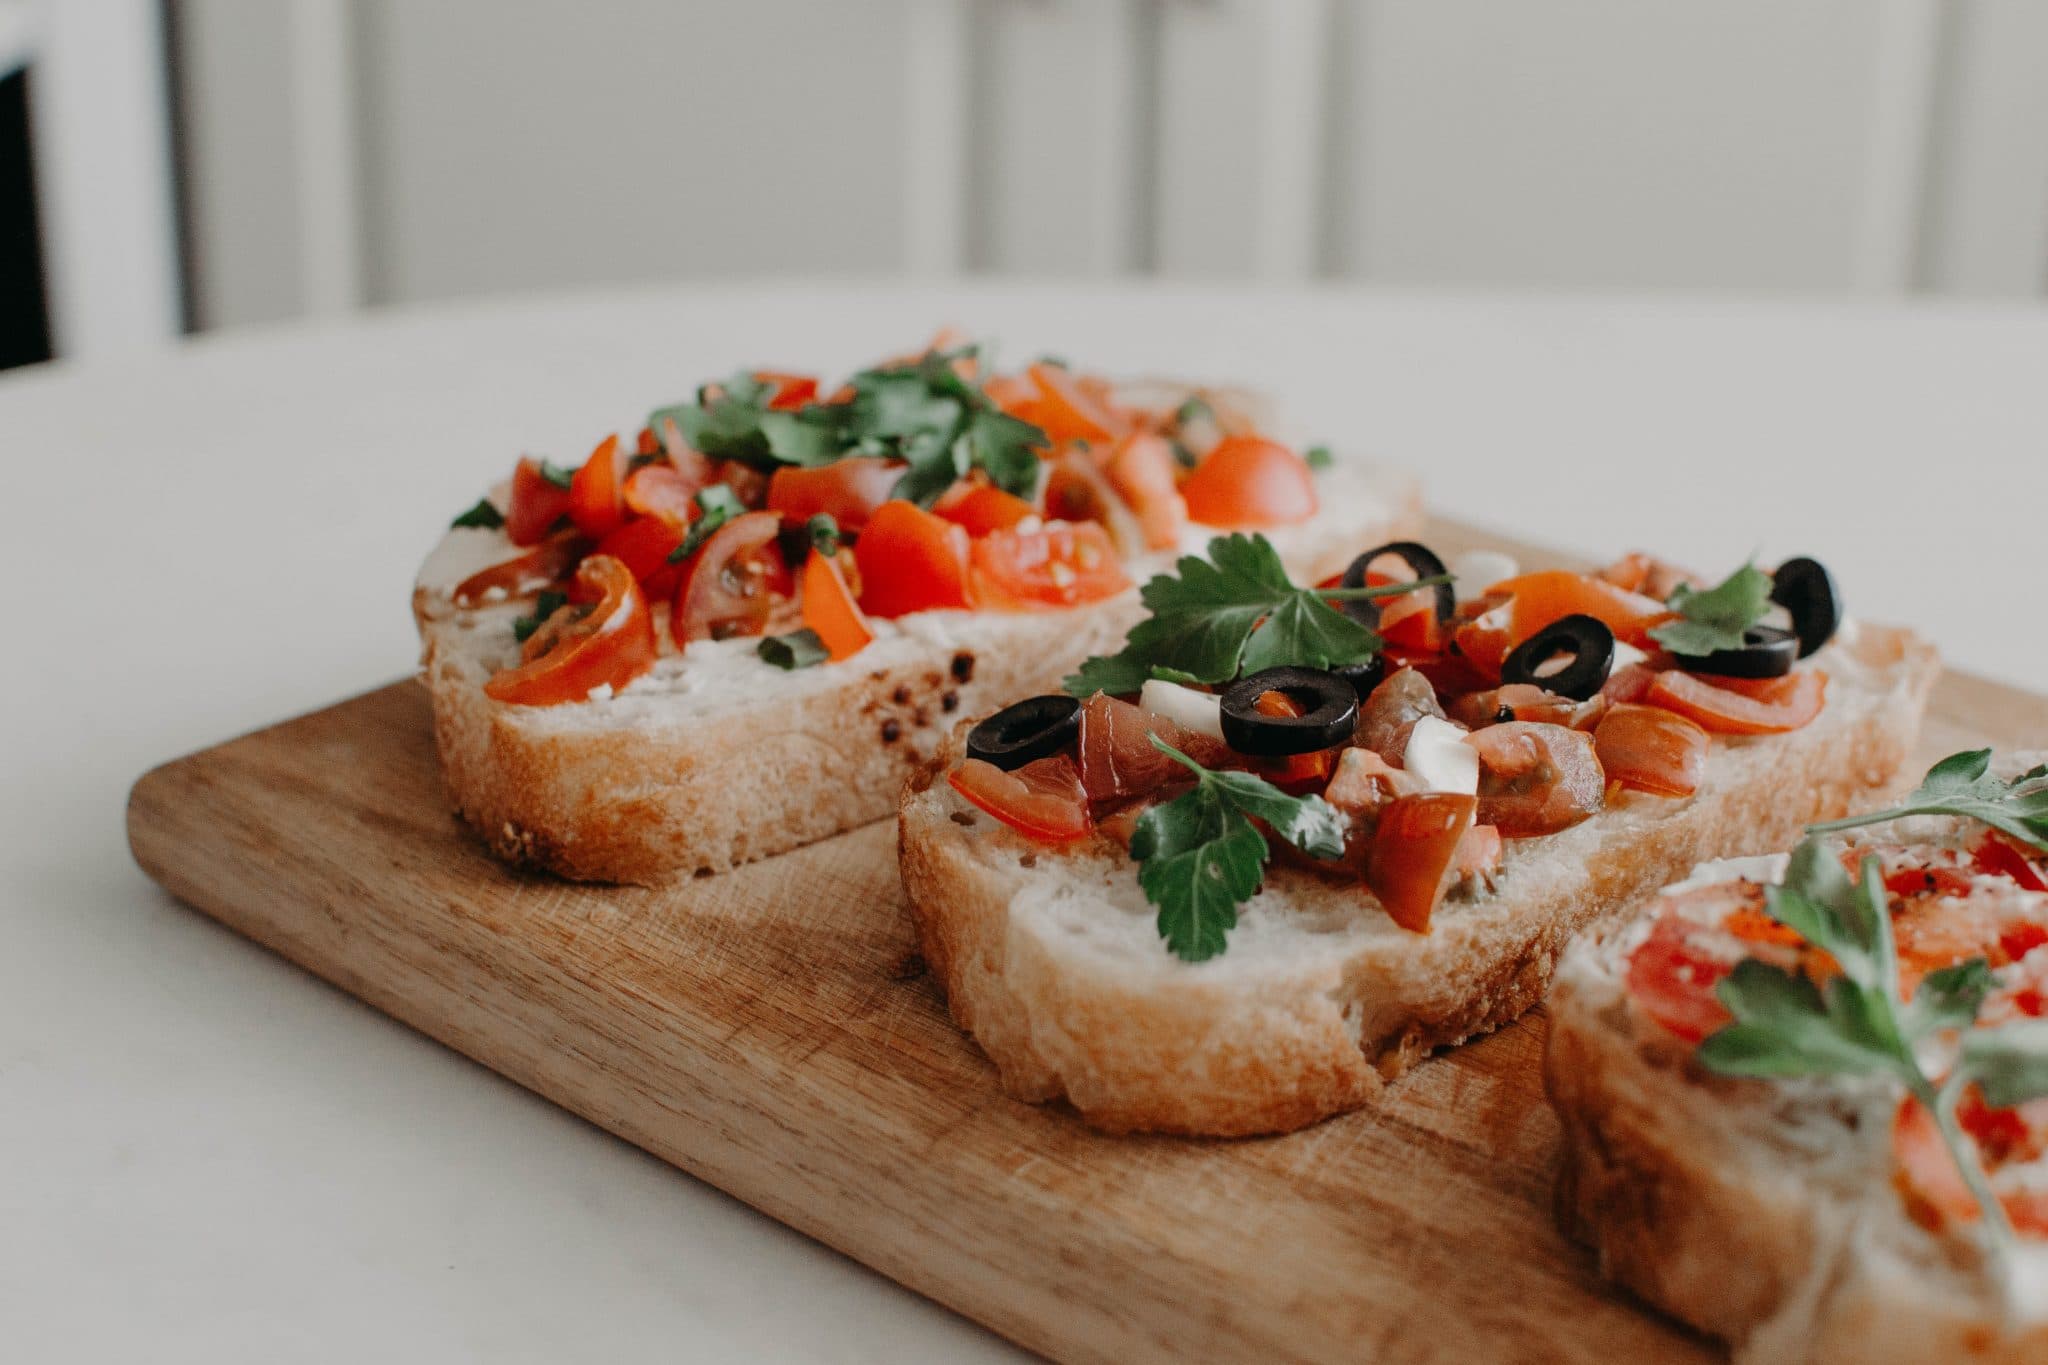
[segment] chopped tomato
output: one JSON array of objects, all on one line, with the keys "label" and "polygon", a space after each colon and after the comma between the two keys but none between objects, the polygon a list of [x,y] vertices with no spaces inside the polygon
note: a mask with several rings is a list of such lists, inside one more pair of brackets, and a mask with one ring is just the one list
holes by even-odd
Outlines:
[{"label": "chopped tomato", "polygon": [[492,598],[494,591],[506,598],[523,596],[558,583],[570,573],[589,548],[589,543],[571,528],[555,534],[522,555],[481,570],[462,581],[451,595],[457,606],[468,607]]},{"label": "chopped tomato", "polygon": [[1097,692],[1082,705],[1077,746],[1080,781],[1091,802],[1148,795],[1177,775],[1186,776],[1188,771],[1149,742],[1153,733],[1180,748],[1178,727],[1127,702]]},{"label": "chopped tomato", "polygon": [[1474,824],[1461,838],[1453,864],[1453,873],[1459,877],[1478,876],[1489,876],[1499,869],[1503,861],[1504,845],[1502,836],[1497,827],[1486,824]]},{"label": "chopped tomato", "polygon": [[592,538],[602,538],[623,524],[626,515],[622,495],[625,459],[618,436],[612,435],[602,441],[572,478],[570,514],[579,529]]},{"label": "chopped tomato", "polygon": [[1491,586],[1488,594],[1505,596],[1509,602],[1508,638],[1512,648],[1557,621],[1574,614],[1592,615],[1610,627],[1618,638],[1640,648],[1650,645],[1648,630],[1674,615],[1662,602],[1589,575],[1560,570],[1547,570],[1524,574]]},{"label": "chopped tomato", "polygon": [[[1330,778],[1337,752],[1335,748],[1288,755],[1271,760],[1269,775],[1276,784],[1290,791],[1297,792],[1323,787]],[[1252,708],[1262,715],[1277,718],[1297,718],[1304,714],[1301,704],[1283,692],[1271,690],[1259,694]]]},{"label": "chopped tomato", "polygon": [[1714,733],[1743,735],[1784,733],[1800,729],[1818,716],[1824,705],[1827,677],[1821,670],[1801,669],[1781,677],[1761,680],[1722,679],[1712,684],[1694,675],[1675,670],[1660,672],[1643,700],[1691,719]]},{"label": "chopped tomato", "polygon": [[1571,725],[1578,719],[1582,704],[1533,684],[1508,684],[1497,688],[1472,692],[1458,696],[1447,709],[1449,717],[1472,729],[1511,720]]},{"label": "chopped tomato", "polygon": [[751,377],[757,382],[773,386],[773,392],[767,405],[772,410],[795,410],[815,401],[819,387],[817,379],[813,376],[771,371],[755,371]]},{"label": "chopped tomato", "polygon": [[1893,907],[1892,918],[1902,993],[1908,999],[1925,976],[1972,957],[1985,957],[1994,967],[2006,964],[2000,940],[2000,926],[1981,913],[1974,913],[1969,905],[1933,896],[1918,896]]},{"label": "chopped tomato", "polygon": [[1598,811],[1604,802],[1606,779],[1591,735],[1561,725],[1517,721],[1489,726],[1472,732],[1466,740],[1480,755],[1479,819],[1497,826],[1505,837],[1516,838],[1553,834],[1585,820]]},{"label": "chopped tomato", "polygon": [[803,623],[817,634],[834,662],[850,657],[872,642],[874,634],[858,605],[835,558],[813,550],[806,561],[802,577],[802,597],[801,608]]},{"label": "chopped tomato", "polygon": [[669,563],[669,557],[683,542],[683,531],[658,517],[644,516],[634,518],[599,542],[596,553],[619,559],[633,574],[651,600],[671,597],[681,576],[681,565]]},{"label": "chopped tomato", "polygon": [[1660,671],[1645,664],[1629,664],[1614,671],[1603,686],[1599,695],[1614,705],[1643,702]]},{"label": "chopped tomato", "polygon": [[1656,922],[1647,938],[1631,953],[1626,970],[1626,985],[1631,996],[1654,1021],[1688,1043],[1697,1043],[1729,1023],[1732,1017],[1715,993],[1717,985],[1733,968],[1699,942],[1707,928],[1676,914],[1666,914]]},{"label": "chopped tomato", "polygon": [[2009,878],[2023,889],[2033,891],[2048,891],[2048,877],[2044,877],[2042,867],[2007,836],[1996,830],[1988,832],[1975,851],[1975,863],[1984,872]]},{"label": "chopped tomato", "polygon": [[1515,644],[1511,632],[1511,612],[1503,598],[1496,602],[1489,598],[1489,607],[1456,624],[1452,631],[1450,651],[1467,662],[1490,683],[1499,681],[1506,657]]},{"label": "chopped tomato", "polygon": [[964,529],[901,499],[882,503],[856,541],[855,557],[862,584],[861,607],[868,615],[891,618],[926,609],[974,607],[969,571],[970,538]]},{"label": "chopped tomato", "polygon": [[933,507],[934,513],[965,528],[971,536],[981,536],[994,531],[1008,529],[1036,513],[1032,504],[1024,499],[992,485],[975,483],[959,485]]},{"label": "chopped tomato", "polygon": [[1094,521],[1103,525],[1120,555],[1135,556],[1145,549],[1145,530],[1101,468],[1089,457],[1068,449],[1049,457],[1043,497],[1047,519],[1073,522]]},{"label": "chopped tomato", "polygon": [[710,534],[684,564],[670,620],[671,635],[679,647],[695,640],[760,635],[765,631],[779,589],[786,592],[790,576],[778,544],[780,517],[768,512],[751,512],[737,516]]},{"label": "chopped tomato", "polygon": [[1443,640],[1441,625],[1436,613],[1436,595],[1433,589],[1419,589],[1396,597],[1379,599],[1380,617],[1377,630],[1390,647],[1433,655],[1441,651]]},{"label": "chopped tomato", "polygon": [[1606,711],[1595,731],[1596,755],[1607,779],[1633,789],[1667,797],[1686,797],[1695,793],[1704,775],[1712,738],[1693,720],[1661,708],[1634,704],[1619,704]]},{"label": "chopped tomato", "polygon": [[[1892,1134],[1897,1186],[1910,1214],[1924,1226],[1938,1230],[1947,1222],[1969,1223],[1981,1218],[1981,1211],[1929,1111],[1916,1099],[1908,1095],[1895,1113]],[[1993,1175],[2008,1162],[2027,1162],[2038,1156],[2048,1142],[2048,1104],[2036,1098],[2009,1109],[1996,1109],[1987,1104],[1975,1085],[1966,1090],[1957,1106],[1957,1119],[1987,1172]],[[1996,1197],[2016,1231],[2027,1237],[2048,1236],[2048,1192],[2022,1186],[1998,1190]]]},{"label": "chopped tomato", "polygon": [[1077,441],[1106,446],[1120,436],[1129,425],[1123,417],[1063,367],[1040,362],[1029,366],[1028,374],[1037,391],[1037,400],[1027,405],[1028,414],[1017,415],[1043,429],[1053,441],[1061,443]]},{"label": "chopped tomato", "polygon": [[886,500],[908,466],[904,462],[875,457],[853,457],[815,468],[786,466],[776,469],[768,484],[766,507],[799,524],[820,513],[831,515],[841,529],[858,533]]},{"label": "chopped tomato", "polygon": [[1227,528],[1273,527],[1303,522],[1316,515],[1319,505],[1311,470],[1302,457],[1288,447],[1252,434],[1225,437],[1180,485],[1190,519],[1203,525]]},{"label": "chopped tomato", "polygon": [[1177,466],[1169,443],[1157,434],[1137,433],[1125,438],[1115,449],[1105,469],[1112,485],[1134,512],[1142,529],[1147,548],[1158,550],[1177,547],[1188,519],[1187,505],[1177,486]]},{"label": "chopped tomato", "polygon": [[1469,795],[1433,792],[1399,797],[1387,804],[1380,816],[1367,858],[1365,882],[1395,924],[1418,933],[1427,931],[1433,913],[1448,888],[1465,834],[1475,825],[1477,799]]},{"label": "chopped tomato", "polygon": [[557,522],[570,513],[571,490],[547,478],[541,471],[540,463],[530,458],[522,458],[515,467],[506,522],[507,535],[516,546],[531,546],[537,544],[553,530]]},{"label": "chopped tomato", "polygon": [[698,483],[670,463],[646,464],[628,474],[623,490],[623,501],[628,512],[634,515],[654,517],[678,527],[685,526],[700,513],[693,497],[706,485]]},{"label": "chopped tomato", "polygon": [[1018,409],[1038,399],[1038,393],[1027,377],[1016,375],[997,375],[991,377],[983,387],[985,395],[1004,413],[1015,416],[1019,415]]},{"label": "chopped tomato", "polygon": [[1060,754],[1032,761],[1009,773],[983,760],[967,759],[949,777],[950,784],[973,804],[1026,836],[1049,842],[1064,842],[1087,835],[1093,827],[1085,794],[1073,758]]},{"label": "chopped tomato", "polygon": [[500,672],[485,684],[486,695],[499,702],[522,705],[545,705],[584,700],[598,687],[622,688],[653,667],[657,654],[656,635],[647,602],[631,572],[617,559],[593,554],[578,567],[575,584],[579,596],[596,598],[586,611],[569,605],[559,609],[527,640],[521,665]]},{"label": "chopped tomato", "polygon": [[1098,524],[1051,521],[1036,530],[1012,529],[995,531],[973,541],[971,552],[974,595],[982,605],[999,609],[1022,610],[1080,605],[1114,596],[1131,586],[1104,529]]}]

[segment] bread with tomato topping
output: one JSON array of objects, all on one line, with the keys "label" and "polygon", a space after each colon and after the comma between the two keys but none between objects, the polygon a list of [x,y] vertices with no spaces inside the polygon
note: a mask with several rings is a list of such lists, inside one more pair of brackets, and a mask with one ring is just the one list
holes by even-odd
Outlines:
[{"label": "bread with tomato topping", "polygon": [[1288,1131],[1369,1103],[1422,1057],[1513,1020],[1540,999],[1572,934],[1617,915],[1700,860],[1781,847],[1810,821],[1841,814],[1892,789],[1914,741],[1938,663],[1930,646],[1906,630],[1847,626],[1812,662],[1830,676],[1825,710],[1790,734],[1716,739],[1694,795],[1681,799],[1618,792],[1599,813],[1553,835],[1507,839],[1497,875],[1442,903],[1420,933],[1395,922],[1369,891],[1276,857],[1260,891],[1239,906],[1226,953],[1195,963],[1167,951],[1126,849],[1103,835],[1052,847],[1009,828],[963,797],[946,778],[962,758],[965,729],[905,789],[900,818],[901,869],[926,959],[945,989],[954,1016],[996,1063],[1007,1091],[1030,1102],[1064,1101],[1101,1129],[1229,1136]]},{"label": "bread with tomato topping", "polygon": [[[1966,1226],[1933,1210],[1898,1153],[1903,1088],[1895,1081],[1868,1076],[1759,1080],[1713,1074],[1694,1055],[1699,1039],[1728,1018],[1712,1000],[1714,981],[1744,955],[1788,951],[1728,941],[1718,895],[1767,881],[1783,873],[1778,866],[1702,869],[1688,884],[1581,939],[1563,959],[1550,1001],[1544,1082],[1565,1131],[1556,1211],[1565,1232],[1594,1249],[1601,1271],[1649,1303],[1730,1345],[1744,1365],[1900,1365],[1956,1360],[2001,1365],[2048,1360],[2048,1277],[2041,1273],[2045,1228],[2022,1229],[2018,1261],[1996,1270]],[[1846,857],[1879,852],[1892,885],[1925,858],[1930,893],[1915,915],[1991,925],[1999,994],[2035,997],[2048,968],[2048,943],[2048,894],[1993,873],[1973,850],[1992,838],[1983,827],[1952,818],[1920,817],[1858,831]],[[1693,926],[1698,963],[1674,977],[1649,956],[1672,925]],[[1922,938],[1933,952],[1947,939],[1956,949],[1915,966],[1910,940],[1901,949],[1908,971],[1978,953],[1978,935],[1935,927]],[[2005,759],[2007,776],[2042,760],[2032,754]],[[1720,1019],[1691,1017],[1702,1007]]]}]

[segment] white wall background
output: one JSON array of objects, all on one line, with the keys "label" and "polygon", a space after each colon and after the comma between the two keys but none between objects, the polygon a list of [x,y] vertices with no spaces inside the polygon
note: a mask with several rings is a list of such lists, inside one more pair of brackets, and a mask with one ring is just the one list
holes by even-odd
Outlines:
[{"label": "white wall background", "polygon": [[1326,275],[1412,285],[2040,294],[2048,280],[2048,4],[2033,0],[748,0],[173,0],[195,313],[202,326],[224,326],[404,301],[645,280],[793,273],[986,271],[1300,279]]}]

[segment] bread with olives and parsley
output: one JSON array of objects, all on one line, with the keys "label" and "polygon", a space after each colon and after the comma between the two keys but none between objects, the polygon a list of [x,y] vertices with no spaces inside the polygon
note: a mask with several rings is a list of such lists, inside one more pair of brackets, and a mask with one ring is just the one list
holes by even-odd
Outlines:
[{"label": "bread with olives and parsley", "polygon": [[[2048,1358],[2048,1210],[2038,1194],[2048,1120],[2039,1097],[2048,1083],[2048,1038],[2039,1019],[2048,955],[2048,799],[2035,784],[2032,848],[1962,816],[1901,818],[1785,856],[1702,869],[1635,915],[1586,936],[1564,958],[1550,1002],[1545,1083],[1566,1135],[1556,1210],[1566,1232],[1593,1248],[1603,1272],[1657,1307],[1730,1344],[1742,1365],[1908,1365],[1941,1360],[2011,1365]],[[1962,1092],[1954,1152],[1908,1087],[1992,1086]],[[1859,916],[1845,861],[1878,858],[1886,913]],[[1895,1053],[1800,978],[1830,984],[1899,1034]],[[1787,889],[1830,912],[1816,921],[1830,958],[1779,919]],[[1957,1161],[1971,1162],[2010,1231],[1993,1235]],[[1862,952],[1857,925],[1889,927],[1890,953]],[[2037,752],[2000,763],[2006,778],[2041,761]]]},{"label": "bread with olives and parsley", "polygon": [[[1432,800],[1431,783],[1457,786],[1457,724],[1435,717],[1389,730],[1373,699],[1363,705],[1354,747],[1341,750],[1325,796],[1283,805],[1278,787],[1242,788],[1146,832],[1144,822],[1190,799],[1184,775],[1139,806],[1103,816],[1078,836],[1051,840],[1025,831],[1060,823],[1021,793],[963,783],[970,732],[966,724],[905,789],[900,818],[901,870],[926,960],[944,987],[955,1019],[996,1063],[1006,1090],[1032,1102],[1065,1101],[1089,1123],[1108,1130],[1231,1136],[1288,1131],[1372,1102],[1418,1059],[1513,1020],[1540,999],[1572,934],[1618,914],[1699,861],[1782,846],[1811,820],[1842,814],[1890,790],[1914,742],[1937,664],[1932,648],[1907,631],[1850,623],[1799,668],[1827,674],[1825,707],[1791,733],[1714,737],[1684,798],[1592,784],[1598,812],[1541,837],[1494,838],[1486,871],[1437,884],[1438,904],[1389,912],[1387,883],[1370,881],[1376,838],[1338,787],[1358,774]],[[1152,680],[1140,700],[1149,726],[1201,762],[1200,705]],[[1486,693],[1471,735],[1518,739],[1526,723],[1491,716],[1521,694]],[[1148,838],[1151,859],[1193,858],[1192,880],[1166,867],[1150,882],[1133,852]],[[1085,789],[1106,780],[1085,733],[1075,750]],[[1458,623],[1481,622],[1498,605],[1482,595],[1458,607]],[[1188,901],[1233,881],[1234,911]],[[1069,683],[1118,685],[1112,660]],[[1276,603],[1264,621],[1314,614],[1310,603]],[[1374,696],[1417,686],[1409,669],[1373,687]],[[1128,711],[1103,710],[1105,732],[1132,725]],[[1260,822],[1247,838],[1224,805]],[[1235,764],[1277,777],[1285,769],[1256,759]],[[1260,832],[1276,847],[1259,877]],[[1184,652],[1172,667],[1185,674],[1204,665]],[[1319,621],[1312,637],[1334,639],[1337,628]],[[1430,727],[1427,763],[1414,734]],[[1254,647],[1240,630],[1224,650]],[[1593,748],[1552,733],[1561,748]]]},{"label": "bread with olives and parsley", "polygon": [[[776,408],[772,388],[744,375],[658,416],[632,459],[603,448],[574,473],[530,462],[448,532],[420,572],[413,597],[441,764],[454,808],[501,859],[579,880],[643,883],[726,869],[890,816],[905,775],[932,752],[954,720],[1049,686],[1085,655],[1112,647],[1138,611],[1134,589],[1076,605],[882,611],[870,595],[850,615],[870,637],[843,658],[830,657],[804,608],[814,558],[829,557],[849,601],[860,589],[860,539],[849,533],[836,551],[800,543],[823,515],[831,532],[856,530],[839,492],[820,495],[839,518],[778,500],[778,471],[862,467],[881,482],[867,497],[906,496],[933,505],[967,492],[1050,521],[1056,496],[1097,545],[1114,545],[1124,573],[1142,582],[1161,534],[1197,541],[1169,476],[1149,507],[1113,454],[1098,461],[1079,438],[1046,440],[995,403],[1042,422],[1121,421],[1196,468],[1232,435],[1266,425],[1257,402],[1237,392],[1154,382],[1109,394],[1034,365],[1028,375],[962,385],[971,350],[930,354],[854,377],[852,403]],[[556,521],[552,504],[520,543],[522,483],[580,518],[593,473],[628,525],[657,537],[656,552],[634,571],[651,629],[639,667],[622,686],[579,674],[574,697],[526,705],[493,697],[493,686],[519,673],[536,637],[575,617],[579,607],[535,590],[564,587],[565,564],[476,591],[544,531],[570,541],[585,522]],[[799,584],[765,622],[742,623],[730,638],[674,639],[676,557],[685,574],[714,542],[691,535],[729,515],[736,521],[764,503],[784,518],[779,551]],[[1378,464],[1348,459],[1314,462],[1315,514],[1271,533],[1292,564],[1327,573],[1367,542],[1414,530],[1421,517],[1414,480]],[[709,485],[661,542],[659,485],[646,492],[652,512],[637,514],[643,465],[665,480]],[[1046,411],[1056,392],[1088,412]],[[934,439],[915,422],[954,423]],[[608,553],[610,535],[579,542]]]}]

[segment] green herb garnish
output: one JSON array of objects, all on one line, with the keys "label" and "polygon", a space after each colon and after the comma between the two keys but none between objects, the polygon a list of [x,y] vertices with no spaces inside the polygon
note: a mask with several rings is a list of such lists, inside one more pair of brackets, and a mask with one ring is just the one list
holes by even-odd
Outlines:
[{"label": "green herb garnish", "polygon": [[1973,819],[1998,830],[2043,853],[2048,853],[2048,764],[2040,765],[2006,783],[1990,774],[1991,749],[1955,753],[1932,766],[1918,788],[1898,806],[1812,826],[1809,831],[1823,834],[1914,815],[1945,815]]},{"label": "green herb garnish", "polygon": [[1177,574],[1156,575],[1140,591],[1151,616],[1132,629],[1118,654],[1090,658],[1063,684],[1068,692],[1081,697],[1100,691],[1122,696],[1138,691],[1147,679],[1165,674],[1178,680],[1215,684],[1270,667],[1290,665],[1324,668],[1369,660],[1382,646],[1377,633],[1329,605],[1330,601],[1394,596],[1448,579],[1431,578],[1380,587],[1352,589],[1301,588],[1291,582],[1276,550],[1263,536],[1235,534],[1211,541],[1206,559],[1190,555],[1177,562]]},{"label": "green herb garnish", "polygon": [[776,667],[788,670],[811,667],[824,662],[829,658],[829,652],[816,632],[807,628],[781,636],[766,636],[756,645],[759,657]]},{"label": "green herb garnish", "polygon": [[[1895,1080],[1926,1107],[1976,1201],[1995,1247],[2010,1245],[2011,1227],[1956,1119],[1956,1105],[1971,1082],[1981,1085],[1986,1103],[2002,1108],[2048,1093],[2048,1021],[2023,1022],[1979,1031],[1970,1028],[1993,981],[1985,958],[1973,958],[1925,976],[1909,1002],[1901,991],[1894,937],[1878,858],[1866,858],[1853,881],[1824,840],[1808,837],[1793,854],[1783,885],[1767,890],[1770,914],[1813,946],[1829,953],[1842,969],[1822,991],[1803,975],[1754,959],[1743,960],[1716,990],[1735,1020],[1703,1041],[1696,1054],[1704,1066],[1721,1074],[1754,1078],[1841,1075],[1883,1076]],[[1956,1061],[1937,1082],[1916,1056],[1915,1045],[1943,1030],[1964,1030]]]},{"label": "green herb garnish", "polygon": [[1129,849],[1140,865],[1139,882],[1148,900],[1158,907],[1157,926],[1169,949],[1186,962],[1200,962],[1224,952],[1228,930],[1236,924],[1237,907],[1259,889],[1270,849],[1253,819],[1263,820],[1273,832],[1315,858],[1333,859],[1343,855],[1344,818],[1320,796],[1292,797],[1252,773],[1208,770],[1154,735],[1151,744],[1195,773],[1197,787],[1171,801],[1148,809],[1138,820]]},{"label": "green herb garnish", "polygon": [[546,481],[560,488],[567,489],[571,487],[576,470],[572,467],[558,466],[543,458],[538,465],[539,472]]},{"label": "green herb garnish", "polygon": [[691,523],[681,544],[668,555],[668,562],[677,563],[693,555],[708,537],[733,518],[745,513],[747,509],[728,484],[712,484],[699,491],[694,498],[701,515]]},{"label": "green herb garnish", "polygon": [[806,522],[806,533],[813,548],[817,553],[829,557],[837,553],[843,534],[832,516],[826,513],[817,513]]},{"label": "green herb garnish", "polygon": [[481,499],[472,507],[451,521],[451,528],[473,528],[496,529],[505,526],[504,517],[495,506],[487,498]]},{"label": "green herb garnish", "polygon": [[1681,618],[1653,627],[1648,634],[1674,654],[1697,657],[1723,650],[1744,649],[1746,632],[1764,618],[1770,607],[1771,577],[1747,563],[1714,588],[1700,591],[1682,583],[1671,595],[1667,603]]},{"label": "green herb garnish", "polygon": [[514,639],[523,645],[554,612],[566,605],[568,600],[565,594],[551,590],[545,590],[538,594],[533,615],[515,619],[513,629]]},{"label": "green herb garnish", "polygon": [[1331,467],[1334,458],[1329,448],[1324,445],[1316,445],[1308,448],[1304,453],[1304,460],[1311,470],[1321,471]]},{"label": "green herb garnish", "polygon": [[1199,397],[1190,397],[1182,402],[1176,409],[1174,415],[1175,426],[1184,426],[1197,421],[1214,421],[1214,410],[1207,401]]}]

